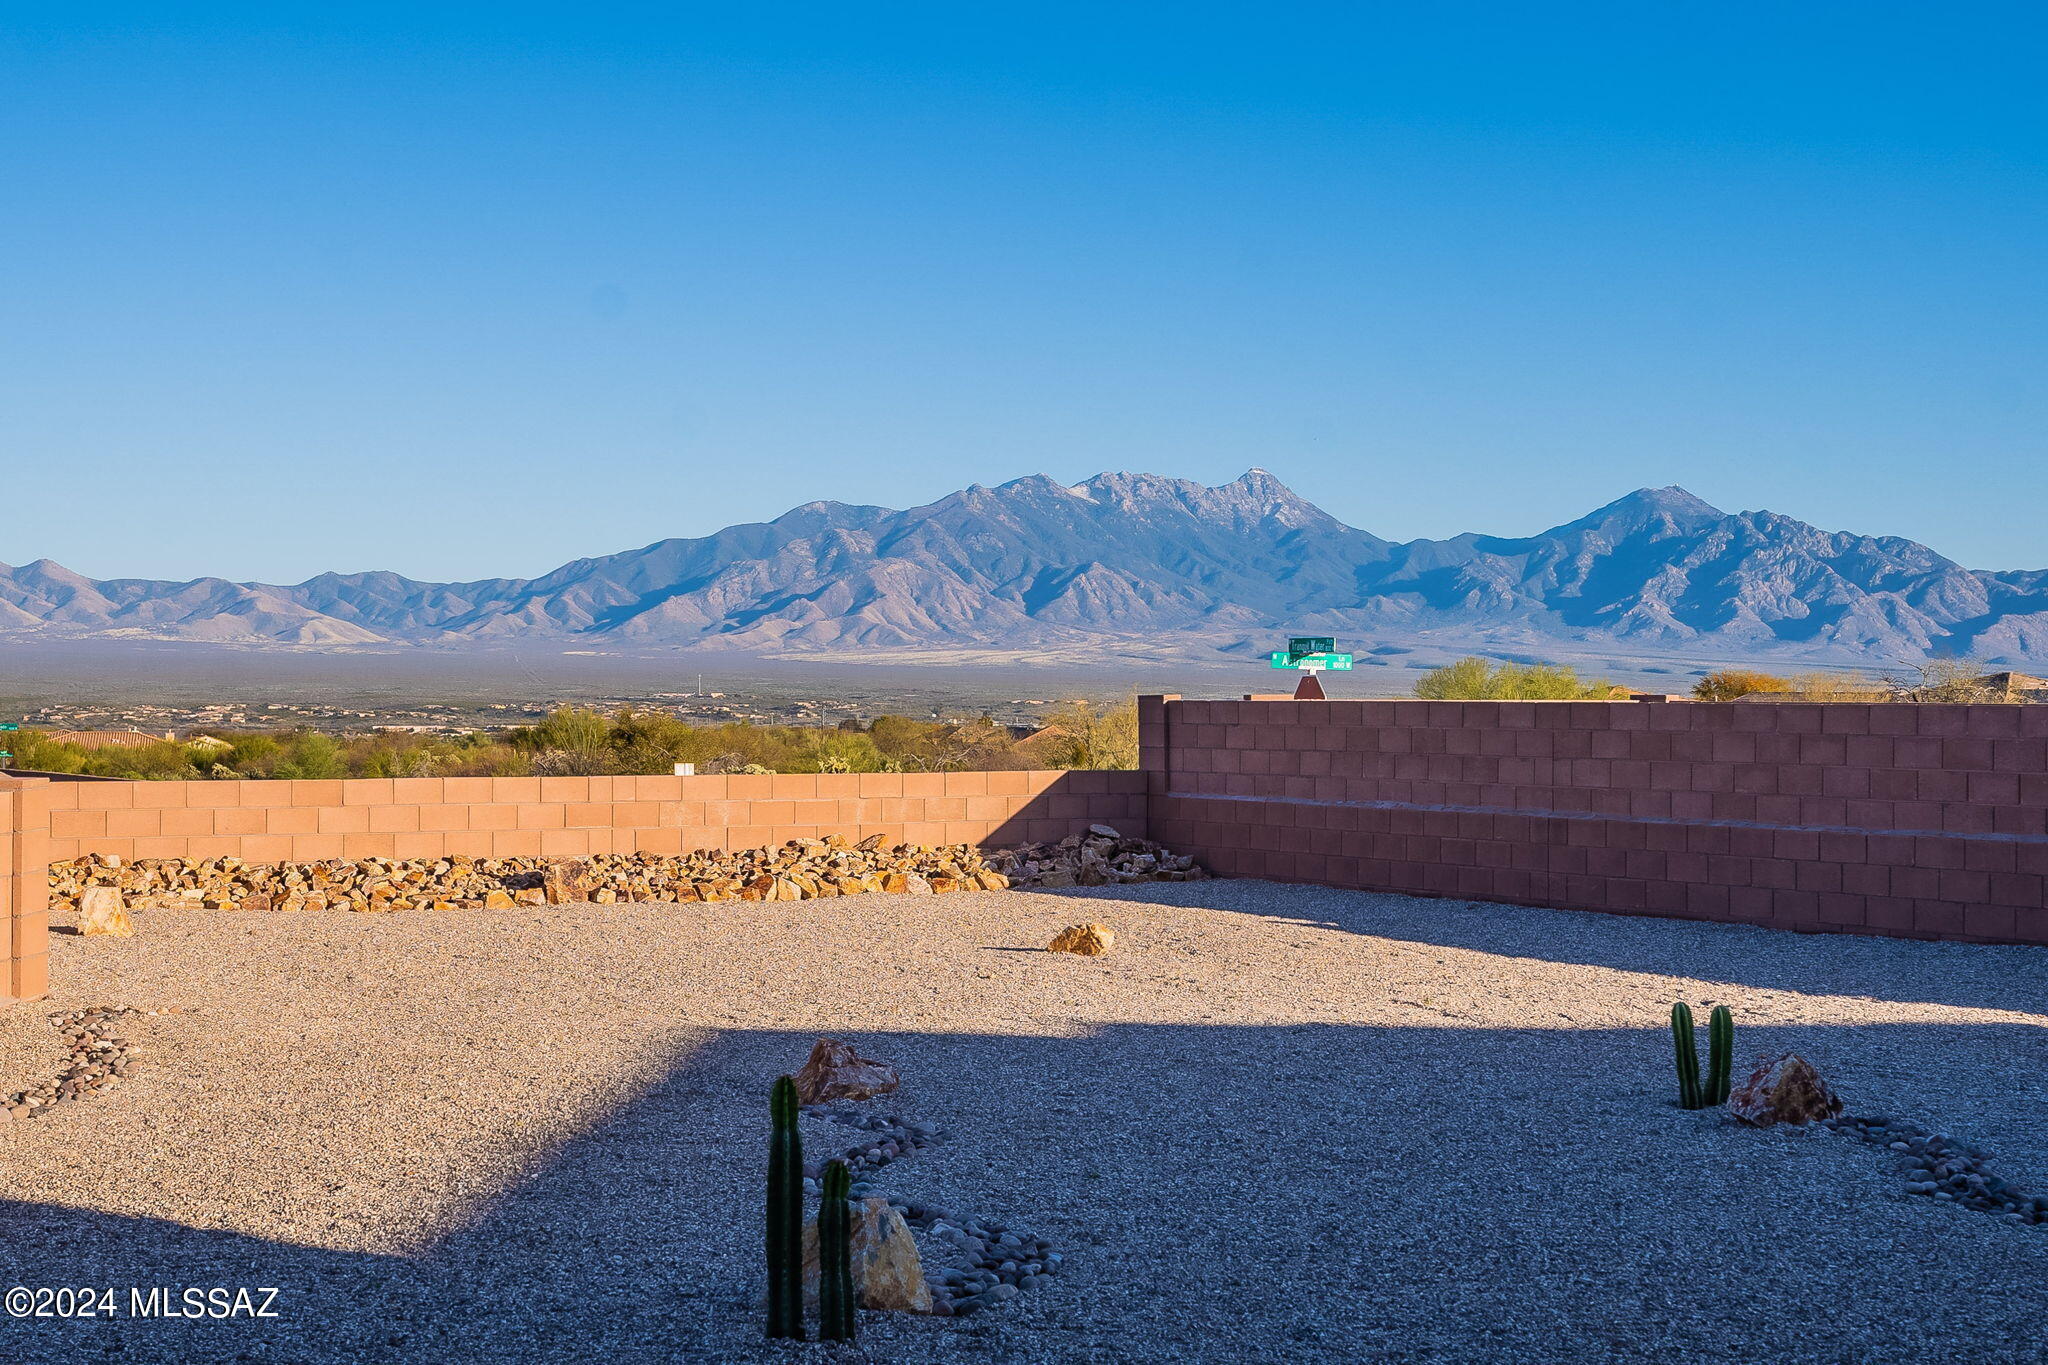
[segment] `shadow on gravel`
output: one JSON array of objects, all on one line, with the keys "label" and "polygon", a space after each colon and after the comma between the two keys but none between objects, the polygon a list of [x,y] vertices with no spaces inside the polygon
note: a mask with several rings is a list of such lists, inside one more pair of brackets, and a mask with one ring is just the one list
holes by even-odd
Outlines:
[{"label": "shadow on gravel", "polygon": [[[880,1187],[961,1207],[1047,1238],[1070,1255],[1061,1278],[994,1312],[958,1321],[869,1318],[862,1356],[878,1360],[1079,1361],[2034,1360],[2040,1284],[2048,1280],[2048,1229],[2017,1229],[1907,1196],[1873,1149],[1830,1134],[1757,1133],[1670,1104],[1669,1036],[1663,1031],[1314,1026],[1117,1025],[1076,1037],[861,1033],[859,1047],[902,1068],[906,1089],[875,1107],[943,1123],[953,1141],[882,1172]],[[20,1360],[717,1362],[827,1358],[761,1342],[755,1307],[765,1094],[770,1078],[803,1060],[811,1034],[735,1030],[696,1050],[637,1101],[608,1114],[418,1259],[316,1250],[164,1222],[24,1203],[1,1205],[0,1283],[117,1287],[124,1312],[112,1321],[0,1321],[0,1356]],[[1996,1151],[2019,1123],[2038,1147],[2041,1118],[2008,1080],[2048,1069],[2048,1033],[2019,1025],[1744,1029],[1741,1056],[1787,1046],[1806,1052],[1860,1104],[1909,1097],[1933,1072],[1975,1079],[1961,1102],[1979,1128],[1964,1135]],[[126,1317],[126,1286],[280,1286],[275,1322],[139,1321]],[[1929,1335],[1928,1322],[1969,1322],[1969,1348]]]},{"label": "shadow on gravel", "polygon": [[1678,975],[1757,988],[2041,1014],[2048,1025],[2048,947],[1942,943],[1848,934],[1815,934],[1612,912],[1559,910],[1239,879],[1039,892],[1083,899],[1137,900],[1270,916],[1375,937],[1558,963],[1572,963],[1632,972]]}]

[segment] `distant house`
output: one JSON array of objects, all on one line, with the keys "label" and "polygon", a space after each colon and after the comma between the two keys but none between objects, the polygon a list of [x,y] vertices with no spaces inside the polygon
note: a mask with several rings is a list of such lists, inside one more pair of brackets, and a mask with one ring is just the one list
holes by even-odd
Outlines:
[{"label": "distant house", "polygon": [[1989,690],[2009,701],[2048,701],[2048,680],[2012,671],[1984,674],[1982,682]]},{"label": "distant house", "polygon": [[1074,752],[1075,736],[1061,725],[1055,724],[1034,729],[1027,727],[1010,727],[1013,734],[1020,728],[1026,731],[1014,744],[1012,751],[1037,768],[1046,769],[1065,766]]},{"label": "distant house", "polygon": [[62,730],[46,732],[47,738],[53,741],[88,749],[119,748],[138,748],[165,741],[175,739],[175,732],[156,734],[130,729],[117,730]]}]

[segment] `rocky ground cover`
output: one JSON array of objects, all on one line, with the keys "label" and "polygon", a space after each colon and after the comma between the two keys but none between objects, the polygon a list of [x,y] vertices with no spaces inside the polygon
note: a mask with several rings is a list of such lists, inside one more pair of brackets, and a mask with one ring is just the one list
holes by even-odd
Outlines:
[{"label": "rocky ground cover", "polygon": [[[2048,1187],[2048,1011],[2040,1004],[2040,950],[1840,938],[1212,879],[1057,892],[1027,890],[723,905],[717,915],[649,915],[629,905],[514,906],[492,915],[230,915],[138,908],[135,938],[55,938],[51,1002],[0,1014],[0,1083],[10,1095],[72,1064],[76,1039],[50,1023],[103,1004],[177,1013],[113,1018],[106,1034],[148,1047],[143,1069],[0,1133],[0,1284],[279,1285],[274,1321],[27,1320],[8,1324],[10,1352],[36,1360],[423,1360],[1066,1362],[1944,1362],[2038,1362],[2048,1231],[1994,1195]],[[770,1082],[799,1068],[823,1035],[900,1074],[896,1089],[818,1099],[802,1122],[810,1159],[856,1154],[867,1195],[904,1220],[953,1315],[864,1312],[853,1349],[763,1340],[761,1211]],[[1786,1051],[1806,1058],[1847,1105],[1830,1123],[1749,1127],[1720,1108],[1677,1107],[1668,1016],[1676,1002],[1733,1009],[1739,1078]],[[1098,957],[1044,951],[1054,934],[1080,920],[1114,929],[1115,949]]]},{"label": "rocky ground cover", "polygon": [[50,886],[53,909],[76,913],[88,890],[117,889],[128,909],[149,907],[263,911],[349,910],[374,912],[509,908],[515,905],[793,901],[872,893],[942,894],[970,890],[1000,890],[1012,885],[1061,886],[1199,879],[1207,875],[1191,859],[1100,825],[1063,841],[986,854],[970,845],[931,846],[889,843],[878,835],[855,843],[837,834],[755,850],[709,850],[674,856],[639,853],[563,860],[537,857],[331,860],[306,863],[252,863],[236,857],[131,860],[98,854],[51,864]]},{"label": "rocky ground cover", "polygon": [[1054,889],[1075,886],[1098,886],[1157,881],[1200,881],[1208,875],[1190,855],[1177,855],[1158,843],[1124,836],[1112,827],[1098,824],[1054,843],[1030,843],[1011,849],[997,850],[989,855],[989,865],[1018,886]]}]

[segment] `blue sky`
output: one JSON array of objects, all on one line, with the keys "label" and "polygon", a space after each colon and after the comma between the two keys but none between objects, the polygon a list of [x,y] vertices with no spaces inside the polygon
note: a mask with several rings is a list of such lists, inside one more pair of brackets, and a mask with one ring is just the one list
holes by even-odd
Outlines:
[{"label": "blue sky", "polygon": [[430,579],[537,573],[565,560],[767,516],[814,497],[912,506],[970,482],[1139,468],[1218,483],[1260,464],[1348,521],[1389,537],[1538,530],[1638,486],[1678,483],[1729,509],[1768,507],[1834,528],[1912,536],[1976,567],[2048,567],[2040,510],[2048,499],[2048,20],[2032,5],[1013,5],[1009,6],[271,7],[17,7],[0,39],[0,457],[9,491],[0,562],[48,556],[88,574],[299,579],[325,569],[389,568]]}]

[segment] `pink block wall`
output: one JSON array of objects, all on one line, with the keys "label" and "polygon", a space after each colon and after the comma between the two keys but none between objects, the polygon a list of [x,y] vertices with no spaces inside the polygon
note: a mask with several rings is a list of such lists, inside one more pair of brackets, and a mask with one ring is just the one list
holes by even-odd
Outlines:
[{"label": "pink block wall", "polygon": [[320,781],[81,782],[49,784],[48,857],[61,860],[95,852],[133,858],[239,857],[255,863],[368,857],[553,856],[759,847],[838,831],[855,839],[879,834],[891,842],[1004,844],[1055,839],[1099,821],[1142,835],[1145,785],[1141,774],[1100,772],[977,772],[969,773],[663,777],[447,778]]},{"label": "pink block wall", "polygon": [[47,994],[47,830],[50,783],[43,780],[0,777],[0,989],[8,1000],[37,1000]]},{"label": "pink block wall", "polygon": [[1473,899],[1739,922],[1783,928],[1991,942],[2048,943],[2048,706],[1902,704],[1510,703],[1397,701],[1239,702],[1150,697],[1139,704],[1152,836],[1199,857],[1220,873]]}]

